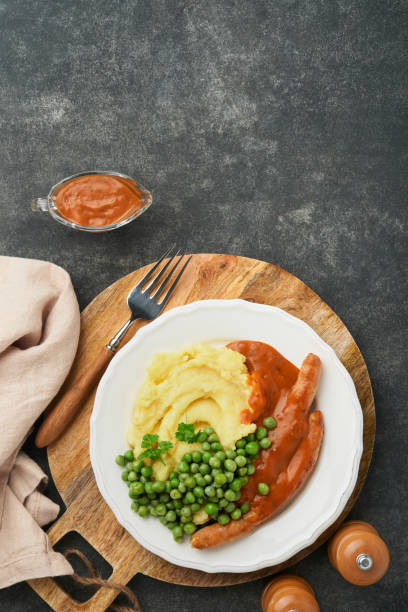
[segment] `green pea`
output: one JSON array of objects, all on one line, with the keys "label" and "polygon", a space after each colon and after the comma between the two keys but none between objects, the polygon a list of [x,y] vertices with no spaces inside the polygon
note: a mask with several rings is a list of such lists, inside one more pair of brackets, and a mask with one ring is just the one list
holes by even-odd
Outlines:
[{"label": "green pea", "polygon": [[168,522],[172,522],[176,521],[177,516],[174,510],[169,510],[165,515]]},{"label": "green pea", "polygon": [[270,447],[271,445],[271,441],[267,436],[260,441],[260,445],[262,449],[266,449]]},{"label": "green pea", "polygon": [[211,443],[211,450],[215,452],[218,451],[222,451],[222,445],[218,442],[215,442]]},{"label": "green pea", "polygon": [[256,434],[252,433],[247,436],[247,439],[250,443],[250,441],[254,441],[255,439],[255,435]]},{"label": "green pea", "polygon": [[244,468],[239,468],[238,471],[239,476],[245,476],[247,475],[247,471],[248,471],[246,467],[242,467]]},{"label": "green pea", "polygon": [[192,455],[189,453],[185,453],[183,456],[183,461],[185,461],[187,463],[191,463],[192,461]]},{"label": "green pea", "polygon": [[227,525],[230,521],[230,517],[226,514],[220,514],[218,517],[218,521],[220,525]]},{"label": "green pea", "polygon": [[149,496],[144,495],[140,497],[139,496],[138,502],[142,505],[148,505],[150,501],[148,497]]},{"label": "green pea", "polygon": [[139,480],[140,482],[145,483],[149,481],[150,480],[149,478],[142,475],[140,475]]},{"label": "green pea", "polygon": [[230,459],[226,459],[224,463],[224,465],[225,469],[231,472],[235,472],[237,468],[237,464],[234,460]]},{"label": "green pea", "polygon": [[219,442],[219,438],[217,434],[215,433],[208,435],[208,442],[211,443],[215,442]]},{"label": "green pea", "polygon": [[177,467],[178,471],[182,473],[186,473],[189,472],[189,466],[187,462],[183,461],[181,461],[178,465]]},{"label": "green pea", "polygon": [[200,472],[202,475],[209,474],[209,473],[211,470],[210,466],[206,463],[202,463],[201,465],[200,463]]},{"label": "green pea", "polygon": [[236,442],[236,448],[241,449],[243,449],[245,447],[246,443],[245,439],[241,439]]},{"label": "green pea", "polygon": [[127,481],[128,480],[128,476],[129,472],[126,470],[122,472],[121,477],[123,481]]},{"label": "green pea", "polygon": [[174,501],[171,501],[166,503],[166,506],[168,510],[174,510],[175,508]]},{"label": "green pea", "polygon": [[181,493],[185,493],[187,490],[187,488],[185,484],[184,483],[180,483],[178,487],[178,489]]},{"label": "green pea", "polygon": [[204,497],[201,497],[196,499],[196,503],[201,507],[203,505],[204,501]]},{"label": "green pea", "polygon": [[259,450],[259,445],[258,443],[254,441],[250,441],[245,447],[245,450],[247,454],[253,456],[257,454]]},{"label": "green pea", "polygon": [[141,473],[144,477],[149,478],[152,476],[153,471],[151,466],[143,466],[141,469]]},{"label": "green pea", "polygon": [[143,483],[139,482],[134,482],[131,484],[130,491],[133,491],[138,497],[138,495],[142,495],[145,491],[145,486]]},{"label": "green pea", "polygon": [[131,504],[131,509],[135,512],[137,512],[139,508],[140,504],[136,501],[133,501]]},{"label": "green pea", "polygon": [[217,504],[219,500],[218,500],[217,496],[213,496],[215,497],[211,497],[207,498],[208,502],[215,503]]},{"label": "green pea", "polygon": [[224,497],[229,501],[235,501],[235,493],[233,490],[229,489],[227,489],[224,494]]},{"label": "green pea", "polygon": [[249,464],[251,465],[248,465],[248,469],[247,474],[250,475],[254,474],[256,469],[254,465],[253,464]]},{"label": "green pea", "polygon": [[219,497],[219,499],[223,497],[224,496],[224,492],[222,488],[223,487],[220,487],[216,489],[216,495],[218,499]]},{"label": "green pea", "polygon": [[204,477],[200,474],[199,474],[194,477],[196,482],[197,486],[201,487],[205,487],[206,486],[206,482]]},{"label": "green pea", "polygon": [[241,505],[240,509],[242,514],[246,514],[249,511],[250,507],[248,503],[245,503]]},{"label": "green pea", "polygon": [[185,479],[184,483],[186,487],[191,489],[195,487],[196,483],[194,478],[193,476],[189,476]]},{"label": "green pea", "polygon": [[137,473],[139,473],[144,465],[144,462],[140,459],[133,461],[132,466],[133,471],[134,471]]},{"label": "green pea", "polygon": [[164,482],[162,481],[156,481],[152,483],[152,485],[153,491],[156,493],[163,493],[165,490],[166,486]]},{"label": "green pea", "polygon": [[206,434],[208,436],[214,433],[214,431],[213,427],[209,426],[208,426],[206,427],[205,427],[204,431]]},{"label": "green pea", "polygon": [[205,505],[205,511],[209,516],[213,516],[217,514],[218,510],[218,507],[216,503],[215,503],[210,502]]},{"label": "green pea", "polygon": [[168,494],[172,488],[170,482],[171,481],[165,481],[165,490]]},{"label": "green pea", "polygon": [[221,464],[221,462],[216,456],[212,456],[210,459],[209,464],[211,467],[216,468],[220,468]]},{"label": "green pea", "polygon": [[205,487],[204,491],[206,496],[209,497],[214,497],[216,494],[215,488],[213,486],[209,485]]},{"label": "green pea", "polygon": [[185,507],[181,508],[181,516],[184,517],[190,517],[192,513],[191,512],[191,508],[188,506],[183,506]]},{"label": "green pea", "polygon": [[183,524],[185,524],[189,522],[190,520],[191,522],[191,516],[181,516],[180,518],[180,522]]},{"label": "green pea", "polygon": [[211,471],[211,474],[213,477],[214,478],[216,474],[221,473],[221,469],[217,468],[213,468]]},{"label": "green pea", "polygon": [[160,504],[159,500],[155,499],[152,499],[150,503],[150,505],[153,507],[155,507]]},{"label": "green pea", "polygon": [[213,478],[211,474],[206,474],[205,473],[204,478],[206,484],[211,484],[213,482]]},{"label": "green pea", "polygon": [[117,465],[122,466],[126,465],[125,464],[125,460],[124,456],[119,454],[119,455],[116,456],[115,460],[117,464]]},{"label": "green pea", "polygon": [[193,494],[197,497],[199,498],[204,496],[204,489],[201,487],[203,486],[196,486],[193,490]]},{"label": "green pea", "polygon": [[124,452],[124,459],[127,461],[133,461],[134,459],[134,454],[133,450],[129,449]]},{"label": "green pea", "polygon": [[179,476],[180,481],[183,481],[183,483],[186,478],[187,478],[189,474],[187,473],[180,473]]},{"label": "green pea", "polygon": [[198,442],[201,443],[205,442],[207,438],[207,434],[203,431],[199,433],[197,439]]},{"label": "green pea", "polygon": [[168,521],[167,520],[165,516],[160,516],[160,519],[159,519],[162,524],[166,526]]},{"label": "green pea", "polygon": [[237,450],[237,456],[244,456],[244,458],[246,454],[245,449],[240,448],[240,449]]},{"label": "green pea", "polygon": [[173,528],[173,536],[174,538],[181,537],[183,534],[183,530],[181,526],[177,525],[177,526]]},{"label": "green pea", "polygon": [[126,481],[125,484],[129,487],[130,487],[132,483],[128,481]]},{"label": "green pea", "polygon": [[179,476],[178,472],[174,471],[172,472],[171,472],[169,476],[170,480],[174,478],[178,478]]},{"label": "green pea", "polygon": [[235,462],[238,467],[242,467],[246,465],[247,463],[247,458],[244,456],[237,456],[235,460]]},{"label": "green pea", "polygon": [[149,500],[153,501],[156,497],[156,494],[154,493],[150,493],[152,494],[148,494],[148,496]]},{"label": "green pea", "polygon": [[215,455],[222,463],[226,458],[227,456],[225,452],[221,451],[217,451]]},{"label": "green pea", "polygon": [[202,454],[200,451],[196,450],[192,452],[192,458],[193,462],[200,463],[201,463],[202,459]]},{"label": "green pea", "polygon": [[177,489],[172,489],[171,493],[170,491],[170,496],[173,500],[180,499],[182,496],[181,492]]},{"label": "green pea", "polygon": [[183,500],[186,504],[192,504],[195,502],[195,498],[194,494],[190,491],[188,491],[184,497]]},{"label": "green pea", "polygon": [[202,460],[203,462],[208,464],[212,456],[211,453],[208,452],[204,452],[202,455]]},{"label": "green pea", "polygon": [[232,472],[227,471],[226,470],[225,475],[227,479],[227,483],[228,481],[229,483],[233,481],[234,477],[234,473]]},{"label": "green pea", "polygon": [[218,504],[220,508],[226,508],[226,506],[228,506],[229,501],[224,498],[223,498],[219,500],[219,504]]},{"label": "green pea", "polygon": [[226,458],[231,459],[235,459],[236,455],[236,452],[232,449],[227,449],[225,452]]},{"label": "green pea", "polygon": [[191,509],[193,513],[199,511],[201,507],[201,505],[197,503],[192,503],[191,505]]},{"label": "green pea", "polygon": [[266,417],[263,422],[266,428],[270,429],[274,429],[276,426],[276,420],[272,417]]},{"label": "green pea", "polygon": [[159,495],[159,501],[162,503],[166,503],[170,501],[170,495],[167,493],[163,493]]},{"label": "green pea", "polygon": [[190,472],[193,474],[195,474],[199,472],[199,464],[197,463],[192,463],[190,466]]},{"label": "green pea", "polygon": [[186,534],[191,535],[195,532],[197,528],[195,524],[193,522],[189,522],[184,525],[184,531]]},{"label": "green pea", "polygon": [[264,427],[259,427],[256,431],[256,436],[257,440],[261,440],[267,436],[267,429]]},{"label": "green pea", "polygon": [[211,447],[210,443],[206,442],[204,442],[203,441],[202,446],[203,451],[208,451],[212,448]]},{"label": "green pea", "polygon": [[235,492],[239,491],[242,485],[241,483],[241,479],[234,479],[232,483],[230,483],[230,489]]},{"label": "green pea", "polygon": [[177,510],[181,509],[182,505],[183,507],[183,501],[182,503],[181,499],[176,499],[172,502],[174,503],[174,508]]},{"label": "green pea", "polygon": [[175,522],[168,522],[167,525],[166,525],[169,530],[173,530],[177,525],[178,524],[174,521]]},{"label": "green pea", "polygon": [[234,510],[236,508],[235,503],[231,502],[229,502],[225,508],[225,511],[229,514],[231,514]]},{"label": "green pea", "polygon": [[268,495],[269,491],[270,490],[268,485],[265,483],[259,483],[257,488],[260,495]]},{"label": "green pea", "polygon": [[233,520],[237,520],[241,518],[241,510],[237,508],[231,513],[231,517]]},{"label": "green pea", "polygon": [[225,474],[221,473],[217,473],[214,477],[214,483],[219,486],[223,486],[227,481]]},{"label": "green pea", "polygon": [[144,518],[148,516],[149,514],[149,510],[146,505],[141,505],[138,510],[139,517],[140,516]]},{"label": "green pea", "polygon": [[153,485],[153,483],[151,482],[146,482],[144,486],[146,494],[149,495],[154,494]]},{"label": "green pea", "polygon": [[177,478],[171,478],[170,483],[172,489],[173,489],[177,488],[180,483],[179,479]]},{"label": "green pea", "polygon": [[160,504],[156,507],[156,511],[158,516],[163,516],[166,514],[167,510],[165,504]]},{"label": "green pea", "polygon": [[248,482],[248,477],[245,475],[240,478],[241,484],[241,486],[245,486]]},{"label": "green pea", "polygon": [[150,511],[151,516],[156,517],[158,517],[158,515],[156,511],[156,508],[151,506]]}]

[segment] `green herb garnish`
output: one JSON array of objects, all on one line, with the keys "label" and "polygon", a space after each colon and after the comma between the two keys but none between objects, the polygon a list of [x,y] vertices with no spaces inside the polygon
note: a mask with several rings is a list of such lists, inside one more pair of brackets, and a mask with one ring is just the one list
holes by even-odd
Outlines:
[{"label": "green herb garnish", "polygon": [[180,441],[186,442],[190,444],[196,442],[197,442],[199,436],[202,431],[195,432],[194,425],[185,423],[181,422],[183,423],[179,423],[176,433],[176,438]]},{"label": "green herb garnish", "polygon": [[142,439],[141,448],[146,449],[139,455],[139,459],[148,458],[154,460],[160,460],[164,465],[165,463],[161,456],[174,446],[170,441],[159,441],[159,436],[156,434],[145,434]]}]

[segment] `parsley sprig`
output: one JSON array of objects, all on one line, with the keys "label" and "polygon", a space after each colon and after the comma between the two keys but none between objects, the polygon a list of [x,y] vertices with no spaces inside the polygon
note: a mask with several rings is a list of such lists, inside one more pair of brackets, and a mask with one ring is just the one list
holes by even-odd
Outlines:
[{"label": "parsley sprig", "polygon": [[173,447],[172,443],[168,441],[159,441],[159,436],[156,434],[145,434],[142,439],[141,448],[146,449],[139,456],[140,459],[149,458],[153,460],[160,460],[164,465],[165,463],[162,457],[167,451]]},{"label": "parsley sprig", "polygon": [[196,442],[201,432],[202,431],[195,432],[194,425],[185,423],[181,422],[183,423],[179,423],[176,433],[176,438],[180,441],[186,442],[190,444]]}]

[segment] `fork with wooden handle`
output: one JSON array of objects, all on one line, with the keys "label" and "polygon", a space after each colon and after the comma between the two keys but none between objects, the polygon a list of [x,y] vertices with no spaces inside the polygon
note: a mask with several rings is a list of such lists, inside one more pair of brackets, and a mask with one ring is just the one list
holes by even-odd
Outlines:
[{"label": "fork with wooden handle", "polygon": [[[147,273],[128,295],[127,301],[130,311],[130,316],[128,320],[119,330],[107,345],[103,347],[95,360],[72,387],[52,408],[46,416],[36,435],[35,441],[36,447],[45,447],[55,441],[61,434],[72,420],[108,365],[121,341],[134,321],[138,319],[153,320],[161,313],[167,304],[188,264],[191,260],[191,256],[185,260],[181,268],[179,266],[185,256],[178,251],[171,257],[175,247],[170,247]],[[165,257],[170,257],[168,261],[159,269]],[[146,287],[145,286],[148,281],[152,281]],[[174,280],[172,273],[176,273]]]}]

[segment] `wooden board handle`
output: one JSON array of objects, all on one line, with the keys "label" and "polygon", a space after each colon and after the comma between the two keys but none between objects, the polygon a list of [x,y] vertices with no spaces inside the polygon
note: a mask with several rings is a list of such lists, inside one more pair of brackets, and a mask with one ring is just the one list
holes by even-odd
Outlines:
[{"label": "wooden board handle", "polygon": [[56,440],[66,428],[90,393],[100,376],[107,366],[115,353],[105,346],[101,350],[91,365],[71,388],[52,408],[45,418],[37,433],[35,440],[36,446],[40,448],[47,446]]}]

